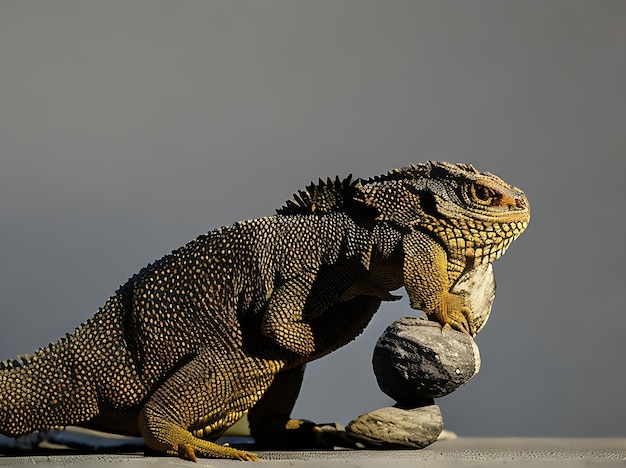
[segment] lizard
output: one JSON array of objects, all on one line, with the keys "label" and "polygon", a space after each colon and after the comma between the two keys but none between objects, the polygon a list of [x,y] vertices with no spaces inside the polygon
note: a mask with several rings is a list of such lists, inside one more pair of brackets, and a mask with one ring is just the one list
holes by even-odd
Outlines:
[{"label": "lizard", "polygon": [[478,171],[472,165],[429,161],[404,167],[367,179],[340,178],[320,180],[299,191],[273,215],[214,229],[142,269],[123,284],[95,315],[59,341],[31,354],[0,363],[0,433],[12,437],[50,428],[74,425],[131,435],[141,435],[149,449],[195,461],[197,456],[246,460],[259,459],[254,453],[215,443],[224,430],[247,414],[252,435],[259,441],[296,434],[304,439],[316,426],[290,417],[301,387],[305,365],[349,343],[362,332],[382,302],[401,298],[390,293],[404,286],[411,306],[445,327],[476,334],[471,310],[451,288],[465,270],[497,260],[529,224],[530,208],[524,192],[492,174]]}]

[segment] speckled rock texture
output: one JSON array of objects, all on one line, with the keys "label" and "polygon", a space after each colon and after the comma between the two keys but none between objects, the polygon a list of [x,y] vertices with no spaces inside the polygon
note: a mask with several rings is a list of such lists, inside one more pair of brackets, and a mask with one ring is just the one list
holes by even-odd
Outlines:
[{"label": "speckled rock texture", "polygon": [[389,448],[396,447],[404,447],[423,448],[432,443],[437,439],[443,428],[443,419],[438,405],[431,404],[423,407],[406,409],[395,407],[386,407],[362,415],[348,424],[346,430],[351,436],[363,442],[367,445],[372,445]]},{"label": "speckled rock texture", "polygon": [[477,373],[480,367],[480,357],[478,348],[471,337],[466,334],[450,329],[444,329],[437,323],[417,318],[406,317],[395,322],[387,328],[376,344],[373,356],[373,366],[377,381],[382,391],[404,407],[421,406],[426,399],[442,397],[456,390]]},{"label": "speckled rock texture", "polygon": [[490,315],[496,292],[496,284],[492,264],[479,264],[462,275],[451,290],[454,293],[463,295],[466,303],[472,311],[476,333],[480,332],[487,322]]}]

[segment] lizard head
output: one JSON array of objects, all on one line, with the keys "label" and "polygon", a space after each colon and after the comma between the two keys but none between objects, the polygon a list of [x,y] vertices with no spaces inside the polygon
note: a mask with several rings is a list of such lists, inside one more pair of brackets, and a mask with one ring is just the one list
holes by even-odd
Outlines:
[{"label": "lizard head", "polygon": [[481,262],[491,262],[503,254],[510,243],[522,233],[527,226],[530,218],[529,204],[524,192],[489,172],[480,172],[469,164],[453,164],[442,162],[427,162],[390,171],[385,175],[362,181],[357,187],[357,198],[377,211],[379,220],[385,220],[411,230],[417,229],[429,232],[441,241],[448,251],[462,257],[471,257]]}]

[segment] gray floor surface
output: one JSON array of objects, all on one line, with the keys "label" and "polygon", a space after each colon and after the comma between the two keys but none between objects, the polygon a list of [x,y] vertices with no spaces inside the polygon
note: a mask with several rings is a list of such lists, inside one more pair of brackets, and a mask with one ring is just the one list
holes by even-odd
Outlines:
[{"label": "gray floor surface", "polygon": [[[411,467],[426,466],[430,468],[455,467],[484,467],[501,466],[512,467],[531,466],[550,467],[565,466],[569,467],[626,466],[626,438],[460,438],[450,441],[440,441],[423,450],[379,450],[283,452],[257,452],[263,459],[260,464],[269,467],[315,468],[319,467],[368,468],[378,468],[387,465],[398,467]],[[36,465],[48,467],[81,467],[92,468],[109,467],[113,464],[137,468],[159,466],[188,466],[232,467],[244,462],[200,458],[196,466],[187,461],[169,457],[145,457],[142,453],[124,454],[64,454],[47,455],[0,456],[0,467]]]}]

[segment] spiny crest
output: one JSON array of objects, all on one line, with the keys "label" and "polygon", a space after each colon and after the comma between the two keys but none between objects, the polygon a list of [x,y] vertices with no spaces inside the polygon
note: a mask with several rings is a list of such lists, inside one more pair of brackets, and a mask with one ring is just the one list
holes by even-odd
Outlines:
[{"label": "spiny crest", "polygon": [[414,164],[404,167],[390,170],[385,174],[369,178],[366,183],[372,183],[394,181],[411,180],[455,177],[463,173],[467,173],[475,175],[481,173],[470,164],[461,163],[453,164],[446,162],[429,161],[421,163]]},{"label": "spiny crest", "polygon": [[417,164],[390,170],[385,174],[372,177],[368,179],[365,183],[375,183],[391,181],[395,181],[428,177],[433,163],[429,162]]},{"label": "spiny crest", "polygon": [[5,361],[1,361],[0,364],[0,371],[10,370],[13,369],[17,368],[22,367],[22,365],[20,361],[16,360],[7,360]]},{"label": "spiny crest", "polygon": [[356,186],[359,184],[359,180],[352,181],[352,175],[349,175],[342,180],[337,177],[333,180],[329,178],[324,182],[321,178],[318,183],[312,183],[303,190],[298,191],[291,199],[286,202],[284,206],[277,210],[277,214],[282,215],[289,215],[319,213],[321,214],[341,210],[345,201],[351,199]]},{"label": "spiny crest", "polygon": [[0,362],[0,371],[10,370],[15,369],[21,368],[30,363],[33,357],[27,354],[23,355],[17,357],[17,358],[12,360],[8,360]]},{"label": "spiny crest", "polygon": [[0,361],[0,371],[8,371],[22,368],[52,353],[55,347],[67,345],[72,336],[68,333],[55,344],[51,343],[44,348],[40,348],[34,355],[27,354],[21,355],[14,359]]}]

